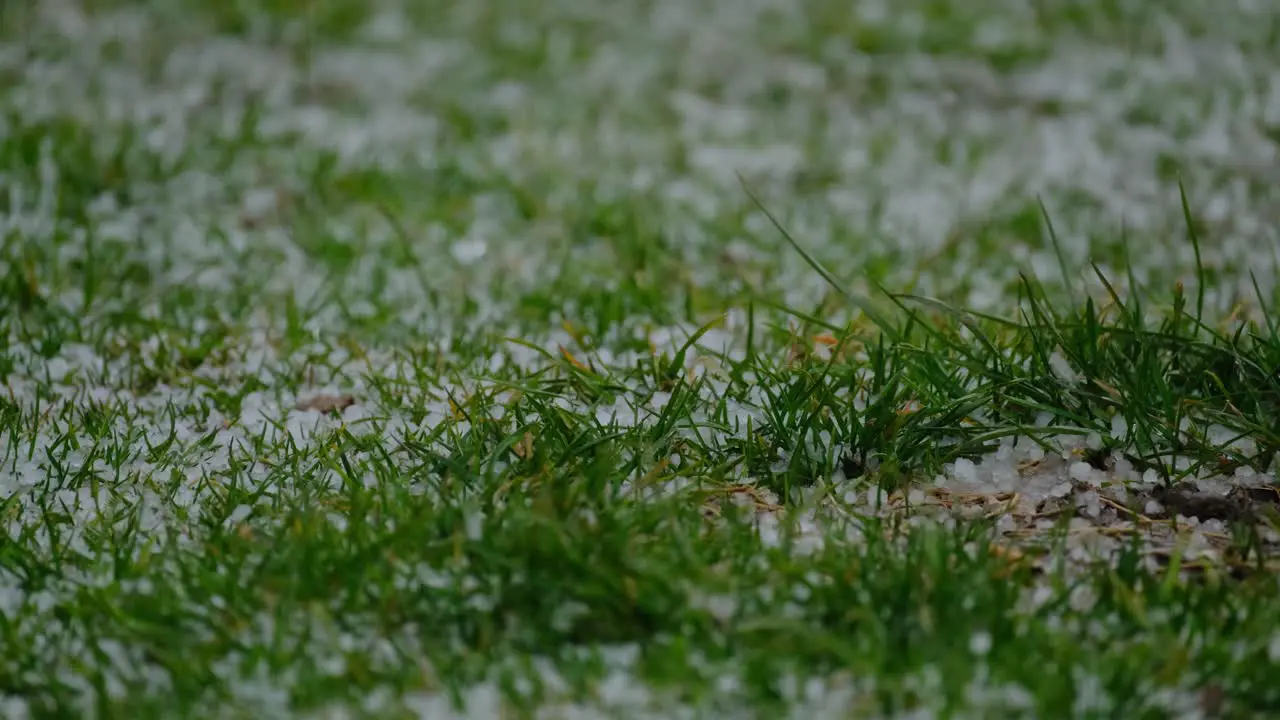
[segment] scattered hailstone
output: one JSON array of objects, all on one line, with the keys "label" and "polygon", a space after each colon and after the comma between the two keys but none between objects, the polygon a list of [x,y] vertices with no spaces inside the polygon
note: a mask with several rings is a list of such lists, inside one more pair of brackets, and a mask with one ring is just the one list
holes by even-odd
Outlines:
[{"label": "scattered hailstone", "polygon": [[957,480],[963,483],[969,484],[973,484],[977,482],[977,469],[973,461],[966,458],[959,458],[954,464],[954,474]]},{"label": "scattered hailstone", "polygon": [[1123,440],[1127,437],[1128,431],[1127,419],[1121,414],[1116,414],[1111,420],[1110,436],[1114,439]]},{"label": "scattered hailstone", "polygon": [[229,513],[225,520],[225,527],[231,527],[238,526],[248,518],[252,513],[252,508],[248,505],[244,504],[240,504]]},{"label": "scattered hailstone", "polygon": [[31,716],[29,707],[25,699],[15,696],[0,696],[0,716],[11,718],[26,718]]},{"label": "scattered hailstone", "polygon": [[483,258],[487,250],[487,244],[483,239],[477,238],[468,238],[454,243],[451,248],[451,253],[456,260],[465,265],[469,265]]},{"label": "scattered hailstone", "polygon": [[260,221],[264,219],[279,206],[280,198],[276,190],[269,188],[257,188],[246,192],[242,198],[242,210],[246,219]]},{"label": "scattered hailstone", "polygon": [[471,541],[475,542],[481,539],[483,532],[485,516],[479,512],[473,512],[465,518],[465,529],[467,538]]},{"label": "scattered hailstone", "polygon": [[887,493],[881,488],[870,488],[867,493],[867,505],[877,510],[888,503],[889,497]]},{"label": "scattered hailstone", "polygon": [[1074,463],[1070,466],[1069,473],[1071,478],[1076,481],[1082,483],[1088,482],[1093,473],[1093,469],[1087,462],[1079,461]]},{"label": "scattered hailstone", "polygon": [[984,631],[979,631],[970,638],[970,651],[976,656],[984,656],[991,650],[992,644],[992,638],[990,634]]},{"label": "scattered hailstone", "polygon": [[1051,354],[1049,358],[1049,364],[1052,371],[1060,380],[1070,384],[1077,384],[1080,380],[1079,376],[1059,350],[1055,349]]},{"label": "scattered hailstone", "polygon": [[71,372],[71,366],[69,362],[61,357],[53,357],[45,365],[50,381],[57,383],[63,382]]},{"label": "scattered hailstone", "polygon": [[1101,503],[1099,495],[1095,492],[1091,491],[1090,492],[1082,493],[1077,500],[1077,506],[1085,517],[1096,518],[1101,514]]}]

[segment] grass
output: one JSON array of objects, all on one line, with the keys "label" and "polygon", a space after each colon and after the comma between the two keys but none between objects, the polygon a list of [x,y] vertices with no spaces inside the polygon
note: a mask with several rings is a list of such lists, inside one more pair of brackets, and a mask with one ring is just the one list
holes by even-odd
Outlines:
[{"label": "grass", "polygon": [[1038,10],[1015,1],[804,4],[744,9],[719,2],[530,3],[166,2],[0,7],[0,398],[0,715],[7,717],[1253,717],[1280,709],[1277,455],[1280,451],[1280,336],[1275,187],[1265,173],[1277,151],[1266,69],[1275,66],[1280,15],[1241,5],[1211,12],[1192,2],[1069,3]]}]

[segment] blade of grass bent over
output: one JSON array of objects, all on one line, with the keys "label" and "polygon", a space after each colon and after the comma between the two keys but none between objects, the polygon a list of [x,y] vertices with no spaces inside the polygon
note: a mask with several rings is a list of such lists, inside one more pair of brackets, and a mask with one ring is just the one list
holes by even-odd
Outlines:
[{"label": "blade of grass bent over", "polygon": [[751,189],[742,175],[738,172],[738,178],[744,190],[753,203],[766,217],[793,249],[833,288],[855,307],[869,317],[882,331],[892,333],[891,327],[884,317],[873,309],[869,299],[855,294],[843,287],[835,277],[814,257],[797,242],[792,235],[788,232]]}]

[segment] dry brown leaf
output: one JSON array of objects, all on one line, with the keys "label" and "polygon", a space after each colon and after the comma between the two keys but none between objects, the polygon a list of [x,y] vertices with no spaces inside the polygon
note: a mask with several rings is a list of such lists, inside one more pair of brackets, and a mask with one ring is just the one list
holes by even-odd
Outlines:
[{"label": "dry brown leaf", "polygon": [[533,437],[531,433],[526,431],[520,441],[513,446],[512,451],[521,459],[527,459],[533,455]]},{"label": "dry brown leaf", "polygon": [[355,398],[349,395],[319,395],[299,400],[295,408],[301,411],[314,411],[323,413],[340,412],[355,404]]},{"label": "dry brown leaf", "polygon": [[1221,717],[1225,701],[1225,692],[1222,686],[1216,683],[1210,683],[1200,690],[1199,702],[1201,710],[1207,718]]}]

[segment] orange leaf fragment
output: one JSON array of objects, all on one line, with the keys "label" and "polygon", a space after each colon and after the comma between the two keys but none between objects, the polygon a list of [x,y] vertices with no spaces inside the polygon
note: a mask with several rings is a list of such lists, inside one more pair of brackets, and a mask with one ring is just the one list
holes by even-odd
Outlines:
[{"label": "orange leaf fragment", "polygon": [[578,360],[563,346],[558,346],[563,357],[571,364],[578,369],[584,372],[592,372],[588,367]]}]

